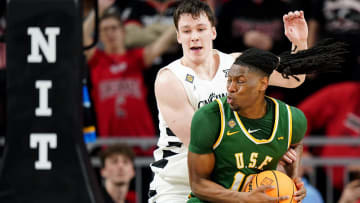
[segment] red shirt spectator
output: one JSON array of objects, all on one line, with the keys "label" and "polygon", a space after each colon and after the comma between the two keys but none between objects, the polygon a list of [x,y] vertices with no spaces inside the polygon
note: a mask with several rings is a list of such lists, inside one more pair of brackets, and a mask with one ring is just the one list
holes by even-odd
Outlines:
[{"label": "red shirt spectator", "polygon": [[91,73],[91,81],[93,85],[92,95],[95,104],[98,126],[98,131],[101,136],[128,136],[132,135],[143,136],[153,136],[155,133],[155,129],[146,101],[146,88],[144,84],[142,72],[145,68],[143,53],[145,49],[136,49],[128,51],[123,54],[109,54],[97,49],[89,62]]},{"label": "red shirt spectator", "polygon": [[[299,107],[304,113],[308,121],[308,129],[307,134],[311,134],[315,129],[323,129],[326,136],[333,137],[343,136],[360,137],[360,82],[345,82],[331,85],[326,87],[304,100],[299,106]],[[324,146],[319,154],[324,157],[359,157],[360,153],[360,147],[356,146]],[[343,167],[334,167],[334,174],[333,179],[335,187],[339,189],[342,187],[343,179]]]},{"label": "red shirt spectator", "polygon": [[[95,105],[95,109],[97,117],[97,127],[100,136],[154,136],[155,130],[153,122],[147,106],[146,93],[146,89],[143,78],[143,70],[151,65],[155,59],[166,51],[168,47],[176,41],[176,33],[174,28],[170,29],[158,36],[155,41],[143,48],[139,49],[127,50],[125,46],[125,31],[118,12],[113,9],[108,9],[114,2],[114,0],[103,0],[99,2],[99,13],[101,17],[99,20],[99,38],[104,46],[104,51],[92,48],[84,52],[90,67],[91,81],[93,86],[92,95]],[[92,32],[94,29],[94,13],[92,10],[83,24],[83,42],[85,46],[89,45],[92,41]]]}]

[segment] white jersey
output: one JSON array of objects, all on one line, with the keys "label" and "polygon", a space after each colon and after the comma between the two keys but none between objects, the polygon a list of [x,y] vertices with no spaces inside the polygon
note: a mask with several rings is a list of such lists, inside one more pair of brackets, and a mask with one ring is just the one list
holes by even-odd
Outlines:
[{"label": "white jersey", "polygon": [[[216,74],[212,80],[203,80],[197,76],[195,72],[192,69],[181,64],[180,59],[173,62],[163,68],[172,71],[183,85],[189,101],[195,110],[219,98],[226,96],[227,92],[226,88],[227,76],[229,70],[234,61],[234,57],[216,50],[216,51],[219,56],[219,66]],[[155,185],[156,176],[160,176],[164,180],[174,184],[187,185],[189,193],[190,191],[187,163],[187,155],[188,149],[170,129],[163,118],[163,117],[159,109],[159,120],[160,136],[157,144],[158,148],[154,152],[154,156],[155,162],[150,165],[152,170],[155,174],[154,180],[150,187],[151,192],[155,189]]]}]

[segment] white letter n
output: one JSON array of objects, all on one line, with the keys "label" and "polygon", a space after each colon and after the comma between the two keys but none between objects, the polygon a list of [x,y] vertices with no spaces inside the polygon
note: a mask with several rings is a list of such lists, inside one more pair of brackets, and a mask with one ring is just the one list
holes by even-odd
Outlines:
[{"label": "white letter n", "polygon": [[27,62],[32,63],[41,63],[42,61],[42,57],[40,54],[40,49],[41,49],[48,63],[55,63],[56,61],[56,36],[59,35],[60,31],[60,27],[51,27],[45,28],[45,32],[47,36],[47,41],[46,41],[44,36],[39,27],[29,27],[27,31],[28,35],[30,35],[31,41],[31,52],[29,56],[28,54],[27,61]]}]

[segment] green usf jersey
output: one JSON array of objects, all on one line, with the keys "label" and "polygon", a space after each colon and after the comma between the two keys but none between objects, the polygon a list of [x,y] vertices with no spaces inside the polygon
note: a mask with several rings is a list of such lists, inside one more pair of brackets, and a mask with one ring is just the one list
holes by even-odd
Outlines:
[{"label": "green usf jersey", "polygon": [[[189,149],[191,152],[199,154],[214,153],[215,157],[215,165],[210,179],[228,189],[240,191],[250,174],[254,174],[266,170],[275,170],[280,159],[288,149],[290,145],[300,142],[303,138],[307,127],[307,122],[303,113],[298,109],[273,98],[266,97],[267,107],[267,111],[264,117],[259,119],[250,119],[242,117],[235,111],[232,110],[224,97],[213,102],[199,109],[195,114],[192,121],[191,130],[191,139]],[[188,202],[203,202],[193,196]]]}]

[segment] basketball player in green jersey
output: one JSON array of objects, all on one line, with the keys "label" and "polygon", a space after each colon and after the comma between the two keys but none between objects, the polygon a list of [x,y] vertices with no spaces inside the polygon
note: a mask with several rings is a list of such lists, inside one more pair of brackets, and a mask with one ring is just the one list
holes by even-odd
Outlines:
[{"label": "basketball player in green jersey", "polygon": [[[294,179],[298,189],[294,196],[295,201],[305,198],[306,192],[301,181],[297,176],[297,170],[300,164],[302,149],[302,140],[306,131],[307,123],[305,116],[300,110],[275,99],[265,96],[265,92],[268,86],[269,76],[275,68],[284,74],[286,69],[296,69],[302,67],[306,69],[323,65],[335,67],[339,64],[334,62],[340,59],[323,53],[316,57],[316,50],[306,50],[292,56],[284,57],[280,56],[281,60],[272,53],[253,48],[247,50],[237,58],[228,73],[227,90],[228,96],[217,100],[199,109],[193,117],[191,127],[191,137],[188,156],[189,173],[192,192],[187,203],[210,202],[219,202],[223,203],[230,202],[277,202],[291,197],[284,196],[279,198],[271,197],[263,192],[272,188],[269,186],[262,186],[252,192],[240,192],[251,178],[250,174],[255,174],[265,170],[276,170],[279,161],[289,148],[295,148],[297,156],[294,163],[285,168],[285,172]],[[334,47],[329,49],[330,53],[338,48]],[[299,55],[310,56],[310,60]]]}]

